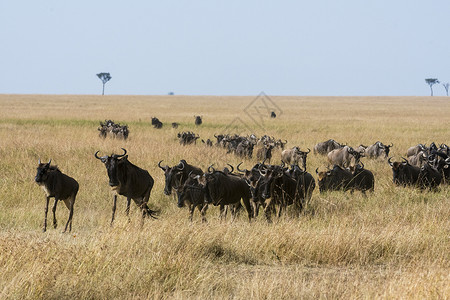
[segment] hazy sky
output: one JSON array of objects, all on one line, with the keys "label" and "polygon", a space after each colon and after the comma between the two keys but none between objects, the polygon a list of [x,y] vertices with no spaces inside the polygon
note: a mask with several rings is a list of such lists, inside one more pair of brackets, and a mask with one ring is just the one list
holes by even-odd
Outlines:
[{"label": "hazy sky", "polygon": [[[443,82],[450,82],[450,0],[371,0],[263,1],[249,0],[203,1],[197,0],[175,1],[124,1],[0,0],[0,93],[79,94],[101,94],[101,82],[95,74],[108,71],[113,78],[106,85],[105,94],[151,95],[169,93],[195,95],[256,95],[263,91],[269,95],[322,95],[326,96],[379,95],[430,95],[430,90],[424,79],[430,77],[437,78]],[[435,95],[445,95],[442,85],[434,85]]]}]

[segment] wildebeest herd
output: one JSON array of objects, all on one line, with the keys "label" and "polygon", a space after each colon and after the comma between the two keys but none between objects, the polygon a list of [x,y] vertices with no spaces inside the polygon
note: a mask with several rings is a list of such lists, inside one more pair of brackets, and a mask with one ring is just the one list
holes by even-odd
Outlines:
[{"label": "wildebeest herd", "polygon": [[[235,168],[231,165],[219,170],[211,164],[205,172],[200,168],[182,160],[174,166],[162,165],[163,159],[156,164],[165,174],[164,195],[176,194],[178,208],[188,205],[190,221],[196,208],[201,212],[202,222],[206,222],[206,212],[209,205],[220,206],[220,217],[224,217],[229,210],[233,220],[239,210],[244,206],[249,221],[257,217],[261,208],[268,223],[272,222],[274,214],[278,219],[290,205],[298,217],[311,200],[316,184],[314,177],[307,170],[307,156],[312,150],[303,151],[297,146],[285,150],[286,141],[265,135],[259,138],[254,134],[246,136],[223,134],[215,134],[216,146],[244,158],[252,158],[254,147],[257,147],[257,163],[250,167],[244,168],[241,161]],[[408,159],[402,157],[402,161],[392,161],[389,152],[393,144],[386,145],[378,141],[372,145],[367,146],[361,145],[354,148],[331,139],[313,146],[313,153],[317,155],[326,155],[329,163],[325,170],[315,169],[320,193],[338,190],[360,191],[365,195],[366,191],[373,192],[375,188],[375,178],[373,173],[365,168],[361,157],[386,160],[393,172],[393,184],[400,186],[410,186],[422,189],[435,189],[442,183],[448,183],[450,179],[450,149],[445,143],[438,146],[433,142],[429,147],[421,143],[406,150]],[[110,186],[114,192],[111,225],[114,220],[118,194],[127,198],[126,214],[129,214],[131,199],[135,202],[142,212],[142,217],[156,218],[159,212],[149,208],[148,203],[155,181],[148,171],[140,168],[129,161],[126,149],[122,148],[124,153],[98,156],[99,151],[94,152],[94,157],[102,162],[106,168]],[[48,206],[51,196],[55,199],[53,207],[53,224],[56,229],[57,223],[55,214],[58,201],[62,199],[69,210],[69,216],[64,231],[71,231],[75,200],[79,187],[77,181],[61,172],[57,166],[52,166],[50,161],[44,164],[39,160],[35,182],[44,189],[46,196],[45,216],[43,230],[46,231]],[[194,143],[200,137],[190,131],[177,134],[182,145]],[[281,164],[270,164],[274,147],[281,151]],[[111,120],[101,123],[102,128],[114,128],[115,124]],[[208,146],[213,146],[212,141],[208,139]]]}]

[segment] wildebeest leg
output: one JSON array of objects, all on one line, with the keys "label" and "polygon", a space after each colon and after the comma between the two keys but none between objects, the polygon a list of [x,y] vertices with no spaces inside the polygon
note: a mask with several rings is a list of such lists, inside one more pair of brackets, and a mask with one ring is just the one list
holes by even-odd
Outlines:
[{"label": "wildebeest leg", "polygon": [[271,217],[272,207],[273,205],[272,198],[268,198],[270,199],[266,199],[265,203],[266,203],[264,210],[265,216],[268,223],[272,223]]},{"label": "wildebeest leg", "polygon": [[113,223],[116,209],[117,195],[114,195],[113,202],[112,213],[111,226]]},{"label": "wildebeest leg", "polygon": [[250,199],[248,198],[243,198],[243,202],[248,214],[249,222],[251,222],[252,217],[254,214],[252,205],[250,203]]},{"label": "wildebeest leg", "polygon": [[127,216],[129,217],[130,206],[131,202],[131,197],[127,197],[127,202],[126,211],[125,211]]},{"label": "wildebeest leg", "polygon": [[[193,220],[193,216],[196,205],[194,204],[190,204],[189,206],[190,216],[189,218],[191,223]],[[200,211],[200,208],[199,209]]]},{"label": "wildebeest leg", "polygon": [[199,204],[197,207],[201,214],[202,218],[202,223],[206,223],[207,221],[205,216],[207,208],[208,208],[208,207],[207,203],[206,205],[202,204]]},{"label": "wildebeest leg", "polygon": [[220,213],[219,214],[219,218],[221,221],[225,218],[226,219],[227,210],[225,209],[225,205],[221,204],[220,203],[220,207],[219,209]]},{"label": "wildebeest leg", "polygon": [[69,228],[69,232],[71,232],[72,225],[73,211],[73,210],[75,199],[76,198],[72,197],[71,198],[64,200],[64,201],[66,205],[69,209],[69,215],[68,220],[65,226],[63,233],[65,233],[69,224],[70,224]]},{"label": "wildebeest leg", "polygon": [[54,205],[52,209],[53,215],[53,225],[56,230],[57,227],[56,212],[57,205],[58,201],[58,199],[59,198],[55,197]]},{"label": "wildebeest leg", "polygon": [[44,221],[43,232],[47,231],[46,230],[47,224],[47,218],[48,208],[50,197],[46,197],[46,205],[44,211],[45,212]]}]

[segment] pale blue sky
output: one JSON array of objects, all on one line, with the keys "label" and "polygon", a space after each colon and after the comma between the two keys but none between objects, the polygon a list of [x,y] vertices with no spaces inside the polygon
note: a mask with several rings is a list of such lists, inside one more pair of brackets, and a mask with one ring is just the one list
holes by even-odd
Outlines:
[{"label": "pale blue sky", "polygon": [[[197,0],[175,1],[128,1],[0,0],[0,93],[79,94],[101,94],[101,81],[94,74],[109,71],[113,79],[106,84],[105,94],[151,95],[169,93],[192,95],[256,95],[263,91],[269,95],[375,96],[400,95],[427,96],[431,92],[423,79],[430,77],[437,78],[443,82],[450,82],[450,0],[425,1],[389,0],[367,1],[360,0],[274,1],[203,1]],[[441,84],[434,87],[435,96],[446,94]]]}]

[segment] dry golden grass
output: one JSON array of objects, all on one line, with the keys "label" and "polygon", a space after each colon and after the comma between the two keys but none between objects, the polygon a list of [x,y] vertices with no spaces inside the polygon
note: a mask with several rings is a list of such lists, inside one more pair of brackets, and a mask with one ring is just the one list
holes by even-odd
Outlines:
[{"label": "dry golden grass", "polygon": [[[192,130],[205,139],[221,132],[237,116],[246,121],[256,135],[266,133],[289,141],[288,146],[299,145],[303,150],[329,138],[355,145],[372,143],[378,140],[393,144],[392,154],[399,158],[411,144],[441,142],[449,143],[450,99],[442,97],[271,97],[284,112],[277,118],[265,121],[263,130],[252,124],[242,111],[255,97],[117,96],[90,96],[0,95],[0,274],[0,298],[22,299],[27,298],[53,299],[74,298],[104,299],[109,298],[212,299],[384,298],[441,299],[450,298],[450,215],[449,186],[443,186],[435,193],[393,187],[391,171],[386,161],[364,160],[366,167],[374,172],[376,180],[375,193],[365,198],[361,195],[337,192],[321,195],[315,190],[311,204],[299,220],[288,215],[269,226],[261,216],[249,225],[244,213],[233,223],[219,221],[217,208],[207,210],[208,224],[202,224],[196,211],[193,223],[188,222],[188,210],[177,208],[173,198],[163,195],[164,177],[156,162],[162,159],[171,166],[182,159],[204,168],[214,162],[219,168],[228,163],[235,165],[242,160],[217,148],[210,149],[200,144],[183,147],[179,145],[176,136],[179,131]],[[156,182],[150,200],[150,207],[162,209],[159,221],[146,220],[142,228],[138,209],[132,205],[131,222],[124,216],[125,200],[120,198],[114,226],[109,226],[112,201],[105,168],[92,154],[99,149],[103,154],[118,153],[121,147],[128,149],[130,161],[148,170]],[[80,189],[76,202],[72,234],[60,234],[69,211],[60,203],[57,210],[58,228],[41,233],[45,198],[41,189],[33,182],[38,158],[54,161],[62,171],[78,180]],[[131,131],[129,140],[99,139],[97,130],[98,122],[107,119],[128,124]],[[325,157],[309,155],[308,172],[326,164]],[[150,116],[157,116],[165,125],[160,131],[150,125]],[[198,128],[192,125],[196,114],[204,115],[204,124]],[[181,122],[179,129],[171,129],[170,122]],[[251,167],[256,160],[244,160],[244,166]],[[235,129],[244,133],[244,126]]]}]

